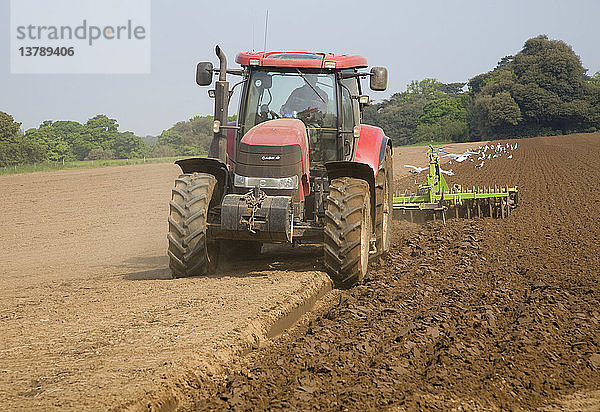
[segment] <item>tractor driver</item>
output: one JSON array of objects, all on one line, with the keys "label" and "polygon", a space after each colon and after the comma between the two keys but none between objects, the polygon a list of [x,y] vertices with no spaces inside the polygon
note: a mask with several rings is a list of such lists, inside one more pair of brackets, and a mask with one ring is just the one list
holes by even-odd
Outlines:
[{"label": "tractor driver", "polygon": [[283,116],[300,114],[299,117],[307,123],[320,123],[327,112],[328,94],[317,85],[318,76],[315,74],[306,74],[302,76],[305,81],[304,85],[295,89],[290,95],[285,103],[281,108],[281,113]]}]

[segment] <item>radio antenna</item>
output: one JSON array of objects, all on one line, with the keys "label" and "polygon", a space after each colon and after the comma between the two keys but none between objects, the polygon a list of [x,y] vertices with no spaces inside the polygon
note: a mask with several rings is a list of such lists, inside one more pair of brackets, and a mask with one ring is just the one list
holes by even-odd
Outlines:
[{"label": "radio antenna", "polygon": [[266,53],[267,44],[268,18],[269,12],[267,8],[266,13],[265,24],[264,43],[263,56],[265,52]]},{"label": "radio antenna", "polygon": [[252,30],[252,52],[256,51],[255,50],[255,29],[254,12],[254,8],[251,8],[251,12]]}]

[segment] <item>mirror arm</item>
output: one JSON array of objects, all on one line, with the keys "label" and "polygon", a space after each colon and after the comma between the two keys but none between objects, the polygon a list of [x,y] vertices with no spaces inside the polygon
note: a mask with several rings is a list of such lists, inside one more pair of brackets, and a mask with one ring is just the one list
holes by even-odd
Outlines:
[{"label": "mirror arm", "polygon": [[[242,76],[245,74],[243,69],[227,69],[226,72],[228,74]],[[213,68],[213,73],[220,73],[220,68]]]},{"label": "mirror arm", "polygon": [[342,73],[341,76],[342,79],[357,78],[365,78],[372,75],[371,73],[360,72],[356,72],[354,73]]}]

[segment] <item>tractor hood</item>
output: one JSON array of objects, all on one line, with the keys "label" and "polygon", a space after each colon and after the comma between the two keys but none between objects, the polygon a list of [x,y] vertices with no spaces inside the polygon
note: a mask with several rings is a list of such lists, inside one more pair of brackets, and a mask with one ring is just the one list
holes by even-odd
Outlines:
[{"label": "tractor hood", "polygon": [[304,124],[301,120],[288,118],[281,118],[264,122],[257,125],[252,128],[245,134],[241,140],[241,144],[247,148],[252,147],[261,147],[265,149],[265,153],[272,153],[273,157],[265,156],[265,161],[272,161],[277,164],[277,157],[279,152],[284,153],[290,150],[300,150],[301,163],[302,167],[302,175],[308,175],[308,142],[306,128]]}]

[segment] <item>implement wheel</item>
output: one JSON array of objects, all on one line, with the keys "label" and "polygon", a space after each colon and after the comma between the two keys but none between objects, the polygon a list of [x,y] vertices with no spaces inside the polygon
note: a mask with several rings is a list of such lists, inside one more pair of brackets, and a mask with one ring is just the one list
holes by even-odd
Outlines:
[{"label": "implement wheel", "polygon": [[327,201],[327,205],[324,232],[324,261],[326,268],[336,287],[343,288],[351,287],[362,280],[367,272],[371,232],[370,199],[369,185],[364,180],[346,177],[331,180],[330,191]]},{"label": "implement wheel", "polygon": [[208,240],[206,231],[209,206],[217,179],[212,175],[200,173],[180,175],[175,182],[170,203],[168,245],[169,264],[174,278],[202,275],[206,275],[215,268],[218,254],[218,242]]},{"label": "implement wheel", "polygon": [[393,199],[392,190],[393,180],[392,157],[391,149],[387,146],[384,163],[384,167],[379,172],[376,179],[376,227],[375,226],[377,256],[385,255],[390,250],[391,241]]}]

